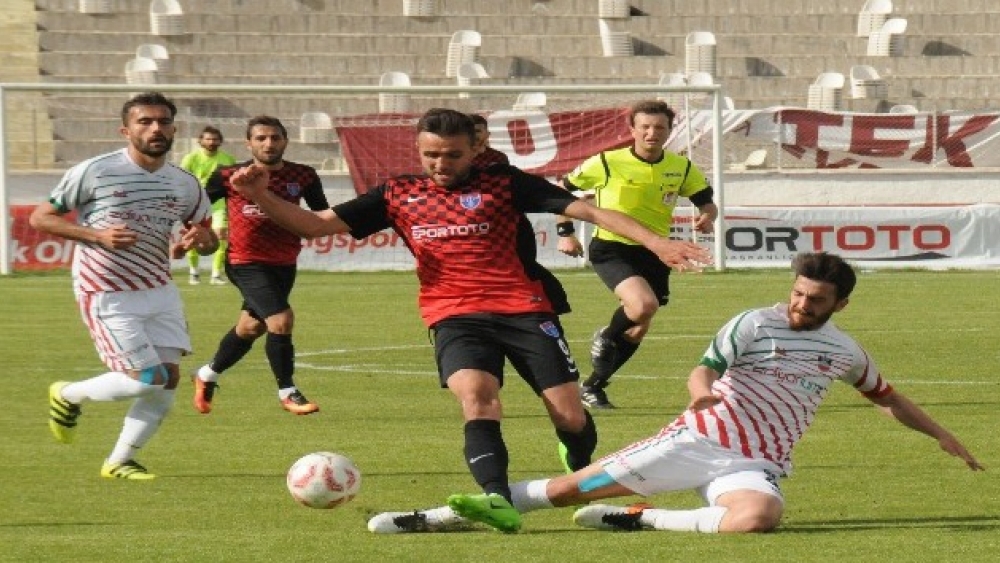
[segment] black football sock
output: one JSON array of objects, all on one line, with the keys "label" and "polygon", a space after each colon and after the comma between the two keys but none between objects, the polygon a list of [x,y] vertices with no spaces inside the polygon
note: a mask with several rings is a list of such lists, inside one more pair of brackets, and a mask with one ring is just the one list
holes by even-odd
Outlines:
[{"label": "black football sock", "polygon": [[209,365],[213,371],[220,374],[237,363],[251,350],[254,341],[241,338],[236,334],[235,327],[225,334],[221,340],[215,356]]},{"label": "black football sock", "polygon": [[622,338],[615,342],[617,346],[614,367],[614,372],[617,372],[619,368],[625,364],[636,352],[641,342],[631,342]]},{"label": "black football sock", "polygon": [[265,352],[279,390],[294,386],[293,376],[294,370],[294,348],[291,334],[277,334],[268,332],[265,341]]},{"label": "black football sock", "polygon": [[638,324],[626,315],[623,305],[615,310],[607,327],[603,333],[604,337],[613,341],[620,341],[625,332]]},{"label": "black football sock", "polygon": [[485,493],[498,493],[510,502],[511,498],[507,471],[509,460],[508,451],[504,442],[499,421],[484,419],[477,419],[466,422],[464,429],[465,440],[464,451],[466,462],[473,477]]},{"label": "black football sock", "polygon": [[567,463],[572,470],[576,471],[590,465],[592,459],[592,455],[596,448],[598,438],[595,424],[589,412],[585,411],[586,421],[584,428],[577,433],[556,429],[557,436],[567,450]]}]

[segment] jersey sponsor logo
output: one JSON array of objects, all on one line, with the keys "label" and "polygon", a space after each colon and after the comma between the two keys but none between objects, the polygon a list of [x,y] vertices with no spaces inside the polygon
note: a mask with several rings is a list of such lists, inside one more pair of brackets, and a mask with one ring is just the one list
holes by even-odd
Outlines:
[{"label": "jersey sponsor logo", "polygon": [[242,215],[248,217],[259,217],[265,215],[256,204],[245,204],[242,208]]},{"label": "jersey sponsor logo", "polygon": [[127,191],[121,190],[117,190],[112,192],[112,197],[119,198],[127,198],[129,194],[128,193]]},{"label": "jersey sponsor logo", "polygon": [[408,196],[405,201],[408,203],[413,203],[422,201],[426,200],[426,196]]},{"label": "jersey sponsor logo", "polygon": [[286,184],[286,192],[291,196],[298,196],[301,192],[301,188],[299,184],[293,182]]},{"label": "jersey sponsor logo", "polygon": [[539,325],[540,329],[546,334],[554,338],[559,338],[560,334],[559,328],[554,323],[550,321],[546,321]]},{"label": "jersey sponsor logo", "polygon": [[483,223],[468,225],[416,225],[411,228],[411,235],[414,241],[420,241],[428,239],[438,239],[456,237],[481,236],[488,234],[490,231],[490,225],[487,221]]},{"label": "jersey sponsor logo", "polygon": [[482,195],[478,192],[475,192],[467,194],[462,194],[460,197],[460,203],[463,208],[471,210],[479,207],[482,202]]},{"label": "jersey sponsor logo", "polygon": [[668,206],[675,205],[678,199],[678,194],[675,192],[668,192],[663,195],[662,200],[663,204]]},{"label": "jersey sponsor logo", "polygon": [[89,223],[94,224],[98,223],[105,219],[112,220],[117,220],[139,224],[146,223],[163,226],[170,226],[176,221],[176,217],[170,216],[161,216],[148,213],[142,213],[132,210],[108,210],[102,219],[97,212],[89,218]]}]

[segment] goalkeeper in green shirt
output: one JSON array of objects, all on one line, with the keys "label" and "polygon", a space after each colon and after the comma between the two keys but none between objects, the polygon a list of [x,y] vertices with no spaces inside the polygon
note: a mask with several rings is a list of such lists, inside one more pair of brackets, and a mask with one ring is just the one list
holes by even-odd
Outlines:
[{"label": "goalkeeper in green shirt", "polygon": [[[212,126],[206,126],[200,134],[198,142],[201,147],[184,156],[179,166],[196,177],[203,189],[212,174],[219,167],[232,165],[236,163],[235,157],[220,149],[224,139],[220,130]],[[222,285],[226,283],[222,275],[227,247],[228,231],[228,221],[225,199],[220,199],[212,204],[212,227],[219,239],[219,247],[213,256],[211,280],[211,285]],[[200,284],[199,257],[197,252],[192,251],[187,254],[189,265],[189,284],[194,285]]]}]

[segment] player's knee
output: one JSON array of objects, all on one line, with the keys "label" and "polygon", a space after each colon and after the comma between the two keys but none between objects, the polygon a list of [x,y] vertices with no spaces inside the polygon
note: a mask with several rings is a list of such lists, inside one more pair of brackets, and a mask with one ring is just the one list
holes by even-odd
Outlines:
[{"label": "player's knee", "polygon": [[171,373],[164,364],[157,364],[155,365],[146,367],[137,371],[137,380],[146,385],[167,385],[171,380]]},{"label": "player's knee", "polygon": [[779,525],[782,513],[780,504],[765,503],[761,505],[757,505],[750,507],[730,508],[721,523],[719,531],[733,533],[766,533],[775,530]]}]

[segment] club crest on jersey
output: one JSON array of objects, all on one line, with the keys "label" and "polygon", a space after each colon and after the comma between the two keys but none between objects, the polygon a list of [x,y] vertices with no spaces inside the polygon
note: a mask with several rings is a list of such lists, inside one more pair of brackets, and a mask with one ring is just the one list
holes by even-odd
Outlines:
[{"label": "club crest on jersey", "polygon": [[818,357],[817,361],[818,365],[818,369],[823,372],[829,371],[833,363],[832,359],[828,355],[823,354]]},{"label": "club crest on jersey", "polygon": [[460,195],[460,203],[463,208],[471,210],[479,207],[482,202],[482,195],[478,192],[474,192],[472,193]]},{"label": "club crest on jersey", "polygon": [[286,192],[291,196],[298,196],[301,192],[301,186],[297,183],[286,183]]},{"label": "club crest on jersey", "polygon": [[552,337],[557,338],[560,336],[560,332],[556,324],[550,321],[547,321],[539,325],[539,326],[544,333]]}]

